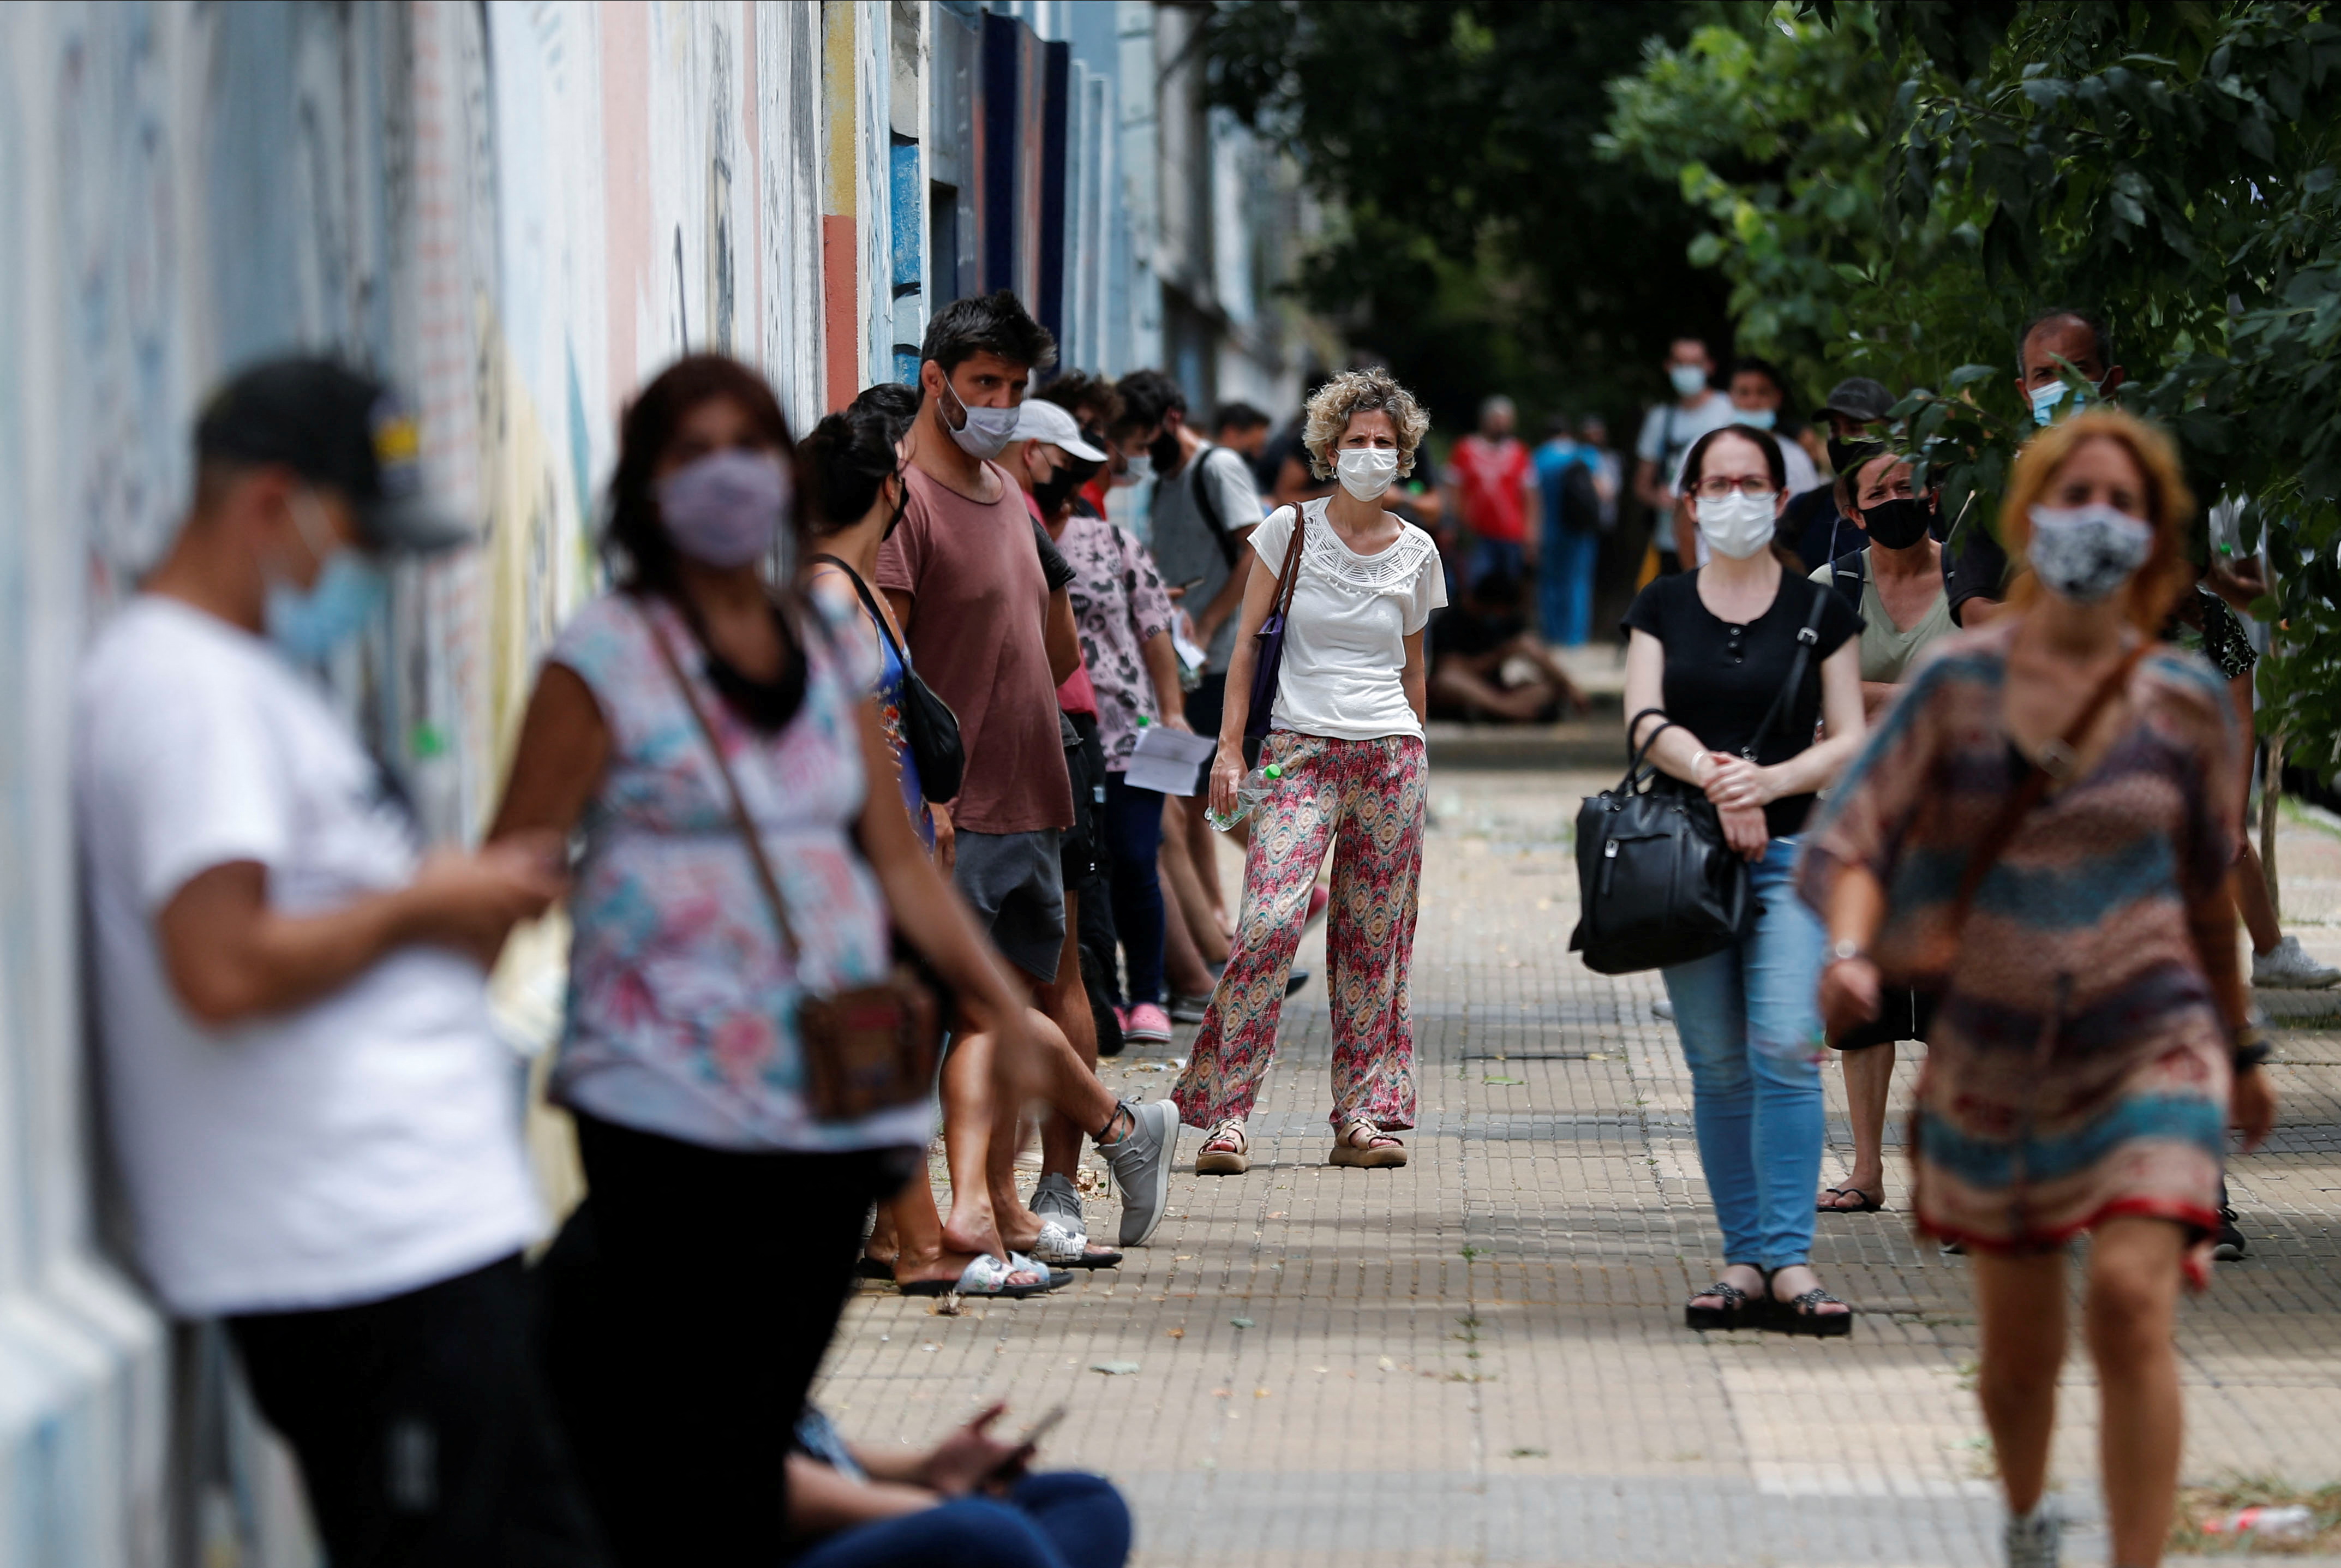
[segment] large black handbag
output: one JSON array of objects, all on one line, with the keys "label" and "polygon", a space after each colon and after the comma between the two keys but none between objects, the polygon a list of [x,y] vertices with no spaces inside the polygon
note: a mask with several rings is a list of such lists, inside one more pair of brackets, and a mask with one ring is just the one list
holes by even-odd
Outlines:
[{"label": "large black handbag", "polygon": [[837,566],[850,577],[881,634],[894,652],[904,672],[901,719],[904,738],[916,762],[921,793],[929,802],[948,802],[957,796],[963,780],[964,749],[960,724],[953,710],[925,684],[911,664],[906,650],[897,642],[868,584],[850,564],[836,556],[823,554],[813,559]]},{"label": "large black handbag", "polygon": [[[1676,725],[1656,708],[1637,713],[1627,725],[1629,736],[1644,716],[1661,717],[1635,752],[1620,784],[1582,801],[1575,835],[1582,914],[1569,944],[1596,973],[1618,974],[1689,963],[1732,946],[1749,933],[1757,912],[1746,861],[1727,844],[1717,808],[1696,788],[1660,773],[1649,758],[1659,734]],[[1808,666],[1828,592],[1819,591],[1799,638],[1788,682],[1742,754],[1753,761],[1780,714],[1792,704]]]}]

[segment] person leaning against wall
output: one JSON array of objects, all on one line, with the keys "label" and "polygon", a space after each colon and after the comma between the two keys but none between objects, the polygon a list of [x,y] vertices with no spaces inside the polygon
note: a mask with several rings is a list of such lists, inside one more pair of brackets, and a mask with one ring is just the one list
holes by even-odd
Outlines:
[{"label": "person leaning against wall", "polygon": [[79,676],[74,773],[109,1115],[143,1272],[174,1314],[223,1318],[263,1417],[294,1449],[318,1533],[334,1562],[438,1568],[604,1562],[540,1391],[521,1253],[543,1228],[521,1139],[514,1064],[490,1024],[484,974],[514,923],[538,914],[563,885],[551,834],[520,836],[481,852],[422,854],[404,795],[313,678],[316,665],[366,627],[386,599],[383,562],[469,538],[420,493],[417,428],[387,388],[339,365],[304,358],[251,368],[214,394],[197,424],[194,499],[163,562],[94,643]]},{"label": "person leaning against wall", "polygon": [[596,1252],[595,1329],[564,1340],[555,1376],[603,1523],[623,1563],[735,1563],[778,1555],[787,1516],[780,1480],[792,1425],[841,1311],[871,1204],[923,1176],[931,1114],[924,1083],[869,1108],[824,1104],[801,1022],[810,1000],[881,984],[893,967],[891,931],[898,931],[1009,1044],[1028,1041],[1021,996],[911,828],[871,690],[878,668],[866,645],[791,584],[799,543],[795,449],[774,394],[759,374],[722,355],[681,359],[644,387],[623,416],[604,542],[617,586],[574,614],[549,653],[525,714],[492,842],[583,831],[571,920],[570,994],[551,1093],[573,1116],[590,1196],[557,1246]]}]

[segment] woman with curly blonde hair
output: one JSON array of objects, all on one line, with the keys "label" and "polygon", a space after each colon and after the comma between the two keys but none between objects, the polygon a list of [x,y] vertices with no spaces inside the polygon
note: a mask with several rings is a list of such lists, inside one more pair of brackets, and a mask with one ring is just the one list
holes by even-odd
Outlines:
[{"label": "woman with curly blonde hair", "polygon": [[1430,535],[1383,507],[1380,497],[1412,466],[1430,420],[1409,392],[1380,368],[1338,375],[1309,401],[1303,439],[1317,476],[1340,480],[1333,494],[1278,509],[1249,538],[1259,563],[1246,586],[1210,782],[1211,806],[1225,814],[1237,804],[1259,631],[1290,584],[1280,670],[1261,763],[1281,770],[1268,797],[1254,809],[1240,926],[1186,1070],[1171,1094],[1188,1124],[1210,1129],[1196,1166],[1199,1174],[1239,1174],[1249,1167],[1244,1125],[1272,1054],[1279,1014],[1317,867],[1331,844],[1334,863],[1327,938],[1334,1034],[1332,1164],[1370,1167],[1403,1165],[1407,1150],[1393,1132],[1414,1125],[1416,1104],[1407,977],[1415,925],[1426,786],[1424,627],[1447,597],[1439,556]]},{"label": "woman with curly blonde hair", "polygon": [[2239,735],[2224,684],[2199,658],[2155,643],[2156,631],[2186,577],[2185,532],[2193,506],[2167,436],[2121,411],[2092,408],[2035,435],[2016,464],[2000,526],[2009,552],[2028,564],[2003,617],[1939,644],[1887,714],[1808,834],[1798,883],[1832,938],[1819,1002],[1833,1031],[1876,1014],[1881,984],[1926,984],[1940,994],[1912,1123],[1915,1208],[1922,1232],[1963,1244],[1973,1265],[1980,1343],[1978,1392],[2009,1507],[2006,1549],[2011,1568],[2054,1568],[2059,1525],[2044,1496],[2066,1327],[2065,1243],[2087,1232],[2083,1313],[2102,1399],[2100,1463],[2115,1564],[2143,1568],[2159,1561],[2173,1507],[2182,1431],[2174,1312],[2182,1276],[2199,1284],[2216,1225],[2227,1125],[2256,1143],[2275,1112],[2246,1010],[2227,874],[2238,847]]}]

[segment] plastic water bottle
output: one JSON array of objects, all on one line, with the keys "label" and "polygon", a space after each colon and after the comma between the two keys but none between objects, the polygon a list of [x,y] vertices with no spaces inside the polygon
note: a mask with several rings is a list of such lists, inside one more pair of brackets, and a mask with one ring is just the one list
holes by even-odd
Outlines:
[{"label": "plastic water bottle", "polygon": [[1204,814],[1208,824],[1217,831],[1227,832],[1249,816],[1256,806],[1268,799],[1284,774],[1280,764],[1269,763],[1252,771],[1238,785],[1236,808],[1225,817],[1208,806]]}]

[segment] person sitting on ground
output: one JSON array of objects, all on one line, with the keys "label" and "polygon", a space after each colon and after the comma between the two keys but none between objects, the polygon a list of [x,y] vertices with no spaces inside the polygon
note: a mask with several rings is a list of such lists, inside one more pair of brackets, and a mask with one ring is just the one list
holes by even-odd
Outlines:
[{"label": "person sitting on ground", "polygon": [[1117,1489],[1103,1477],[1075,1472],[1027,1473],[1034,1445],[1004,1442],[986,1430],[1007,1408],[996,1403],[929,1451],[905,1452],[850,1443],[818,1407],[809,1405],[799,1421],[787,1467],[790,1531],[796,1547],[789,1568],[1122,1568],[1133,1539],[1130,1509]]},{"label": "person sitting on ground", "polygon": [[[1847,452],[1834,504],[1861,523],[1859,536],[1868,542],[1810,574],[1811,581],[1834,588],[1863,620],[1858,648],[1865,719],[1874,724],[1927,647],[1954,632],[1941,581],[1940,546],[1931,534],[1937,494],[1919,495],[1913,490],[1911,462],[1880,445]],[[1923,1040],[1933,1010],[1930,994],[1896,987],[1883,996],[1878,1018],[1828,1041],[1840,1054],[1854,1146],[1853,1168],[1839,1184],[1823,1189],[1815,1201],[1820,1213],[1868,1213],[1884,1207],[1883,1133],[1898,1040]]]},{"label": "person sitting on ground", "polygon": [[[1075,821],[1048,630],[1054,602],[1019,479],[995,461],[1013,441],[1031,374],[1054,360],[1055,343],[1010,292],[956,300],[933,316],[921,348],[921,411],[911,429],[906,471],[911,492],[902,523],[880,551],[879,581],[921,672],[960,718],[966,755],[961,793],[952,804],[958,847],[955,880],[1028,987],[1037,992],[1056,981],[1068,936],[1060,841]],[[1176,1111],[1166,1103],[1118,1103],[1070,1046],[1037,1063],[1040,1096],[1094,1138],[1117,1176],[1122,1247],[1144,1244],[1162,1215],[1178,1135]],[[1065,1243],[1081,1234],[1078,1200],[1044,1218],[995,1181],[991,1199],[1002,1236],[1013,1249],[1040,1242],[1052,1221]],[[1054,1149],[1053,1173],[1071,1178],[1070,1158]],[[1014,1152],[992,1149],[993,1172]],[[1087,1262],[1086,1249],[1064,1261]]]},{"label": "person sitting on ground", "polygon": [[1338,473],[1342,490],[1329,501],[1280,510],[1250,541],[1260,567],[1250,576],[1211,769],[1210,805],[1230,816],[1248,770],[1244,750],[1258,631],[1290,580],[1286,628],[1263,758],[1282,774],[1251,814],[1240,919],[1232,952],[1173,1096],[1186,1122],[1210,1128],[1197,1174],[1239,1174],[1249,1167],[1244,1124],[1271,1060],[1283,993],[1319,866],[1331,848],[1334,872],[1327,939],[1334,1029],[1332,1164],[1374,1167],[1403,1165],[1408,1154],[1396,1132],[1414,1125],[1417,1105],[1407,982],[1414,935],[1427,780],[1422,724],[1426,702],[1425,626],[1445,600],[1444,578],[1432,540],[1383,508],[1381,497],[1414,460],[1430,421],[1411,394],[1380,368],[1335,376],[1309,405],[1309,448],[1320,474]]},{"label": "person sitting on ground", "polygon": [[1578,689],[1544,642],[1529,631],[1521,612],[1521,584],[1507,572],[1494,571],[1482,575],[1468,592],[1462,603],[1442,613],[1431,624],[1429,694],[1432,712],[1507,723],[1549,723],[1565,707],[1580,717],[1590,711],[1590,701]]}]

